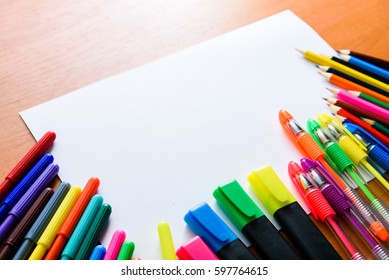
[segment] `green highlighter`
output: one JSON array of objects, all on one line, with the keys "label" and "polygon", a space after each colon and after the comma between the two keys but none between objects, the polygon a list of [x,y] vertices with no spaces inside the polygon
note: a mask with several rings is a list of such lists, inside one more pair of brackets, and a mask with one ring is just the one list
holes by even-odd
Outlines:
[{"label": "green highlighter", "polygon": [[243,189],[237,181],[234,180],[226,184],[218,187],[213,193],[213,195],[222,209],[237,228],[246,236],[253,246],[265,259],[274,260],[299,260],[300,258],[295,252],[289,244],[249,196]]}]

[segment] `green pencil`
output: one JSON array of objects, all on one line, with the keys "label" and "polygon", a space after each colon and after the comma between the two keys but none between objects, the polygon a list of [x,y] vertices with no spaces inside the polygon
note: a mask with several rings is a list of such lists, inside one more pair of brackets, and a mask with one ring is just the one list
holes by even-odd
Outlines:
[{"label": "green pencil", "polygon": [[389,137],[389,129],[385,126],[378,122],[370,119],[363,118],[361,117],[362,120],[368,124],[373,128],[385,135],[385,136]]},{"label": "green pencil", "polygon": [[364,100],[372,103],[376,105],[386,109],[389,110],[389,104],[384,101],[378,99],[367,94],[361,92],[355,91],[349,91],[351,90],[347,91],[349,93]]}]

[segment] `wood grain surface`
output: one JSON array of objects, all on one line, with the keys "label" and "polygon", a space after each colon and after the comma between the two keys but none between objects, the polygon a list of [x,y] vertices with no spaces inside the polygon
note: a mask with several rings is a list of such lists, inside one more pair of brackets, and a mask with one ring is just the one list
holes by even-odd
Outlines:
[{"label": "wood grain surface", "polygon": [[[19,112],[97,81],[139,66],[229,31],[256,21],[286,9],[290,9],[307,23],[335,49],[349,49],[389,60],[389,1],[385,0],[354,1],[316,0],[305,1],[297,0],[281,1],[259,0],[120,0],[113,1],[101,0],[86,0],[82,1],[70,0],[57,1],[43,0],[27,1],[15,0],[11,1],[0,0],[0,178],[4,178],[11,169],[31,147],[36,142],[19,116]],[[318,225],[341,253],[342,249],[327,229],[322,224]]]}]

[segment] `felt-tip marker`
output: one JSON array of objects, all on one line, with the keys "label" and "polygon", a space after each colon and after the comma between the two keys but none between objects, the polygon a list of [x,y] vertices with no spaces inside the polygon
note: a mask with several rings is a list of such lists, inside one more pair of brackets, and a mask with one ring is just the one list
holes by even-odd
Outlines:
[{"label": "felt-tip marker", "polygon": [[299,260],[300,258],[284,238],[254,202],[243,189],[239,183],[235,180],[217,188],[213,193],[213,195],[223,210],[234,224],[248,239],[252,244],[265,259],[276,260]]},{"label": "felt-tip marker", "polygon": [[185,215],[184,220],[195,234],[201,237],[213,252],[217,255],[219,259],[226,260],[256,260],[256,258],[237,236],[211,208],[207,203],[203,202],[193,208]]},{"label": "felt-tip marker", "polygon": [[340,256],[325,237],[322,233],[310,219],[303,209],[279,178],[270,165],[267,165],[253,172],[248,176],[248,180],[255,193],[270,213],[276,220],[305,259],[316,260],[341,260]]}]

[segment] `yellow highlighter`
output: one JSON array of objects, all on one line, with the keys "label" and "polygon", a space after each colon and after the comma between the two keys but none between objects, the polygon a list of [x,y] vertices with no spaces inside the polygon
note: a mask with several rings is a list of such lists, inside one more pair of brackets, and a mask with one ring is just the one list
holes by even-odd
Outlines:
[{"label": "yellow highlighter", "polygon": [[44,256],[46,252],[51,246],[56,236],[59,229],[81,193],[81,187],[71,187],[64,199],[60,205],[39,239],[37,245],[32,253],[29,258],[29,260],[41,260]]},{"label": "yellow highlighter", "polygon": [[160,242],[161,250],[162,252],[162,256],[164,260],[177,260],[176,254],[175,250],[172,236],[169,224],[166,222],[162,222],[158,224],[158,231]]}]

